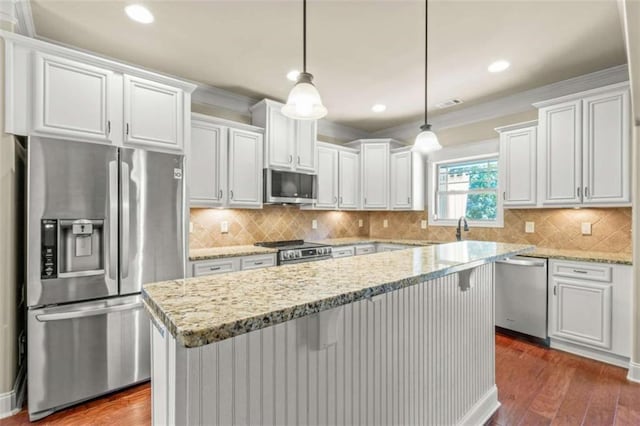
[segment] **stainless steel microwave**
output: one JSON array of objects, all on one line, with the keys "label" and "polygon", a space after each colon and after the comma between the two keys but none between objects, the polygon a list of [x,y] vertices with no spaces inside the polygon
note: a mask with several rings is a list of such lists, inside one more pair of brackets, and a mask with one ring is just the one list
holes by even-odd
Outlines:
[{"label": "stainless steel microwave", "polygon": [[269,169],[264,169],[264,202],[268,204],[310,204],[316,201],[316,175]]}]

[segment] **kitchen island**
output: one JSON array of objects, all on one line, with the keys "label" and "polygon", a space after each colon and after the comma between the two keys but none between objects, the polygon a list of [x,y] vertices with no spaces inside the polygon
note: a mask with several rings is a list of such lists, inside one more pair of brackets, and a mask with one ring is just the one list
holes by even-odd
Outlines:
[{"label": "kitchen island", "polygon": [[466,241],[375,254],[144,285],[143,298],[152,322],[152,390],[153,424],[482,424],[499,406],[494,374],[494,261],[531,251],[534,246]]}]

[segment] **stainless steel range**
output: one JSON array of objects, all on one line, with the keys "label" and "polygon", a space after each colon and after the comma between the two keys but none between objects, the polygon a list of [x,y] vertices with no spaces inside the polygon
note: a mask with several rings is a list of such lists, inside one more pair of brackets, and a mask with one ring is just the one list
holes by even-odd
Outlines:
[{"label": "stainless steel range", "polygon": [[293,240],[289,241],[260,242],[255,244],[259,246],[278,249],[278,256],[277,254],[278,265],[282,265],[329,259],[332,257],[332,250],[331,246],[314,243],[306,242],[302,240]]}]

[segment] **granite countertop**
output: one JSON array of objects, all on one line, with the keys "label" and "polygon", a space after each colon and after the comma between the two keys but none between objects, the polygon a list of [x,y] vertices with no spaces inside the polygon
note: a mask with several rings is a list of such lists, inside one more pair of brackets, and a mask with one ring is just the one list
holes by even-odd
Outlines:
[{"label": "granite countertop", "polygon": [[437,244],[442,244],[442,242],[427,240],[396,239],[373,238],[368,237],[348,237],[344,238],[332,238],[320,240],[314,240],[311,242],[333,246],[342,246],[357,245],[381,243],[388,244],[410,245],[415,246],[427,246]]},{"label": "granite countertop", "polygon": [[632,253],[618,253],[602,252],[583,250],[576,250],[556,249],[540,247],[537,247],[533,252],[527,254],[527,256],[534,257],[546,258],[575,261],[599,262],[604,263],[632,265]]},{"label": "granite countertop", "polygon": [[146,307],[163,324],[179,343],[187,347],[197,347],[381,294],[497,260],[532,251],[535,246],[473,241],[464,241],[376,254],[281,266],[277,268],[270,268],[146,284],[143,286],[142,295]]},{"label": "granite countertop", "polygon": [[189,255],[189,260],[193,261],[206,260],[238,256],[245,256],[263,254],[277,253],[277,249],[250,245],[238,245],[236,246],[216,247],[212,248],[194,249],[190,250]]}]

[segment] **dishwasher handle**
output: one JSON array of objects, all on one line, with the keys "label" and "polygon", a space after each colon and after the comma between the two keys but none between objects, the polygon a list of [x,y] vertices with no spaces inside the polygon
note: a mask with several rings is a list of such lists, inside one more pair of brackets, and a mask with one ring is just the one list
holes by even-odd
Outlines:
[{"label": "dishwasher handle", "polygon": [[508,258],[507,259],[496,261],[496,263],[513,265],[515,266],[538,267],[542,267],[546,266],[546,261],[542,260],[539,261]]}]

